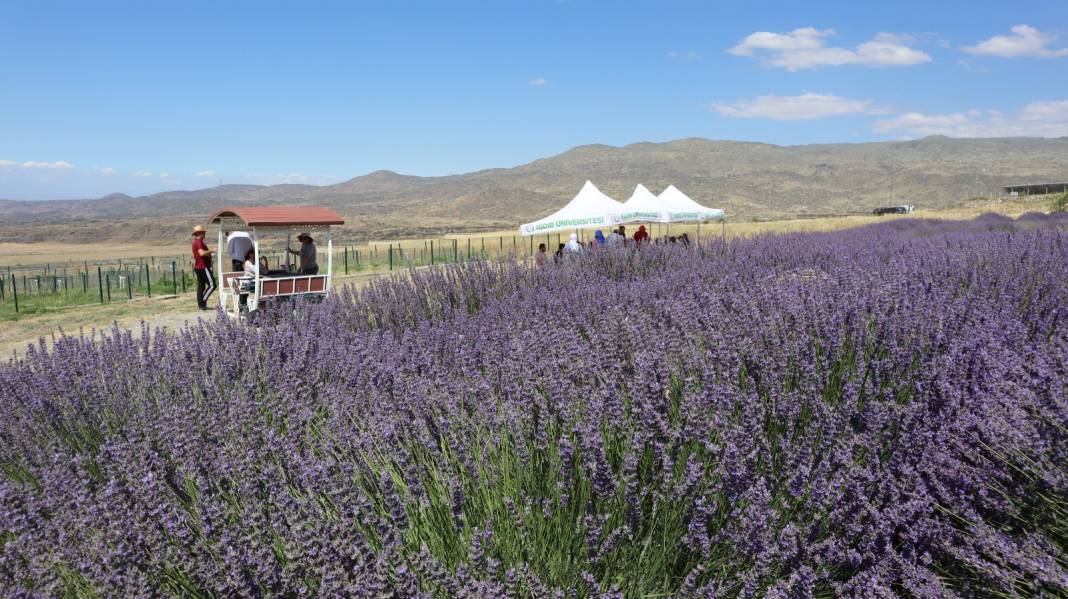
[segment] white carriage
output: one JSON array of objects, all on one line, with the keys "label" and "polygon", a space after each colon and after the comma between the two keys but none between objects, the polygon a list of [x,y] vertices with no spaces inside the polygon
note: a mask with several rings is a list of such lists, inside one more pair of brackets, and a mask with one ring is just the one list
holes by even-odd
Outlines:
[{"label": "white carriage", "polygon": [[[328,208],[312,206],[274,206],[260,207],[240,206],[218,209],[209,219],[209,224],[218,224],[218,250],[216,254],[216,272],[220,273],[219,300],[224,313],[239,318],[245,309],[250,313],[264,308],[269,302],[299,296],[324,297],[330,293],[332,278],[332,261],[333,255],[331,226],[344,224],[344,219]],[[285,234],[286,248],[284,259],[275,270],[262,274],[258,267],[254,276],[248,276],[242,271],[231,272],[226,246],[227,235],[236,231],[245,231],[249,234],[254,255],[254,264],[260,265],[261,240],[266,237],[280,237]],[[325,235],[326,241],[326,269],[312,274],[300,273],[291,259],[289,251],[293,237],[298,231]],[[241,302],[242,296],[246,296],[246,302]]]}]

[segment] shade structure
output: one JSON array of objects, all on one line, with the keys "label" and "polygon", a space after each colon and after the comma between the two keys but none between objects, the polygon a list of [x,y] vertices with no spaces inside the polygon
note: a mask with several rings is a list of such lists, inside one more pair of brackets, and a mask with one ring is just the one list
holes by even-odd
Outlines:
[{"label": "shade structure", "polygon": [[725,218],[724,210],[708,208],[699,204],[687,196],[673,185],[669,185],[658,197],[666,213],[667,220],[661,222],[701,222],[709,220],[721,220]]},{"label": "shade structure", "polygon": [[657,223],[668,222],[668,213],[661,201],[642,184],[638,184],[631,196],[623,205],[622,211],[616,217],[616,221],[622,224],[637,222]]},{"label": "shade structure", "polygon": [[245,225],[255,227],[290,227],[311,226],[344,225],[344,219],[333,211],[327,208],[318,206],[237,206],[223,208],[215,211],[208,220],[208,224],[220,222],[223,218],[236,218],[241,220]]},{"label": "shade structure", "polygon": [[568,230],[602,227],[613,225],[614,215],[621,211],[622,205],[600,191],[590,181],[586,182],[576,196],[561,209],[542,219],[521,225],[520,232],[525,236]]}]

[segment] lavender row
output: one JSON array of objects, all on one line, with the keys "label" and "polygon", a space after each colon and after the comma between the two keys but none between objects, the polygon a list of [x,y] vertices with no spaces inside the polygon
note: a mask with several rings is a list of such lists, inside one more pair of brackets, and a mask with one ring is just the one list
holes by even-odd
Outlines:
[{"label": "lavender row", "polygon": [[1016,220],[989,216],[970,222],[901,221],[832,234],[792,234],[680,246],[604,249],[539,269],[516,263],[474,263],[411,273],[246,327],[225,319],[172,334],[69,337],[0,368],[0,462],[0,585],[17,595],[198,596],[602,597],[1013,596],[1068,594],[1068,336],[1061,321],[1068,296],[1068,221],[1029,214]]}]

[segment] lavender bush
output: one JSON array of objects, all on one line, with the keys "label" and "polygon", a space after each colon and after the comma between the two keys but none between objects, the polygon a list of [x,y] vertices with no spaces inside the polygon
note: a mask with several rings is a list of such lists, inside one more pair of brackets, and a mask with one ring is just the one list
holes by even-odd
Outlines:
[{"label": "lavender bush", "polygon": [[904,220],[839,233],[766,236],[737,241],[596,251],[558,266],[473,263],[411,274],[246,326],[225,320],[171,334],[70,336],[0,367],[0,586],[12,595],[237,597],[242,596],[553,597],[1068,596],[1068,342],[1063,315],[1068,301],[1068,219],[1033,215],[1016,220],[992,217],[956,223]]}]

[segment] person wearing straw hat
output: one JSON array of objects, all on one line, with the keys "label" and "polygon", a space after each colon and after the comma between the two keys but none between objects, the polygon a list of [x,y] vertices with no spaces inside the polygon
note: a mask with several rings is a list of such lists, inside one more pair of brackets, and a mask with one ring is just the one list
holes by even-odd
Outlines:
[{"label": "person wearing straw hat", "polygon": [[204,240],[206,231],[202,226],[198,225],[193,228],[192,250],[194,261],[194,270],[197,280],[197,302],[199,310],[208,310],[207,300],[215,289],[215,281],[212,266],[212,259],[214,252],[210,250]]},{"label": "person wearing straw hat", "polygon": [[303,244],[299,250],[288,249],[289,253],[300,256],[299,274],[306,275],[312,275],[317,274],[318,270],[316,255],[316,250],[313,239],[308,232],[302,232],[296,238]]}]

